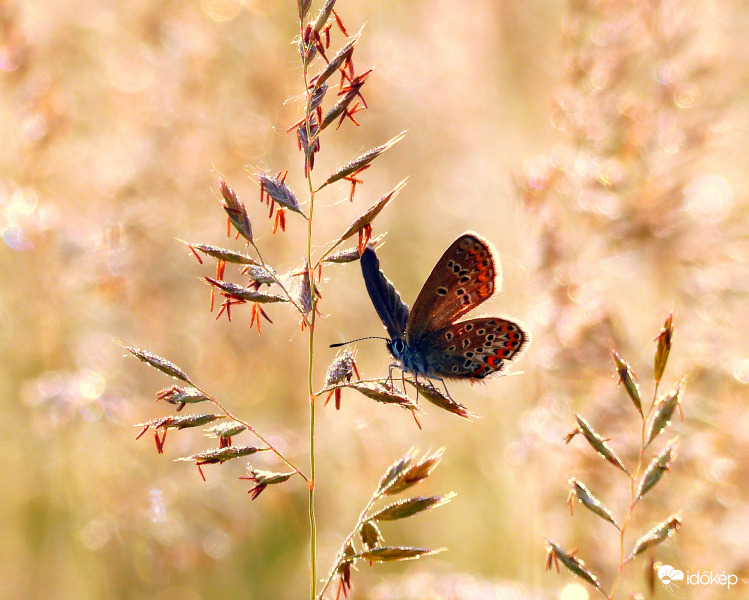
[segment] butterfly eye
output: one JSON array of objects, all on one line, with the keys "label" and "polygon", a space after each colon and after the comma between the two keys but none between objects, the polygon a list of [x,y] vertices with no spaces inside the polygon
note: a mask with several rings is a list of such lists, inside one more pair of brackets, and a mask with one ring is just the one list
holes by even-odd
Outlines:
[{"label": "butterfly eye", "polygon": [[399,338],[393,341],[393,349],[396,353],[401,354],[405,349],[405,342],[401,339]]}]

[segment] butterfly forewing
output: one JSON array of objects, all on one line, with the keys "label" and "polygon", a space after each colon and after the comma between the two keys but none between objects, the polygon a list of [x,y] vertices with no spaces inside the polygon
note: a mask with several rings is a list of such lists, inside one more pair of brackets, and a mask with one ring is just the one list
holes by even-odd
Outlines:
[{"label": "butterfly forewing", "polygon": [[483,317],[459,322],[428,334],[419,345],[425,356],[431,372],[427,375],[452,378],[482,379],[503,369],[505,361],[511,359],[521,352],[528,340],[527,335],[517,323],[497,317]]},{"label": "butterfly forewing", "polygon": [[368,293],[377,313],[391,338],[402,337],[405,331],[409,315],[409,307],[401,299],[393,284],[384,276],[379,267],[379,260],[372,249],[366,248],[360,258],[362,273]]},{"label": "butterfly forewing", "polygon": [[414,304],[406,329],[408,344],[420,345],[419,341],[430,333],[448,326],[489,298],[497,288],[501,288],[501,275],[493,257],[493,251],[489,243],[474,233],[466,233],[455,240],[438,261],[424,285]]}]

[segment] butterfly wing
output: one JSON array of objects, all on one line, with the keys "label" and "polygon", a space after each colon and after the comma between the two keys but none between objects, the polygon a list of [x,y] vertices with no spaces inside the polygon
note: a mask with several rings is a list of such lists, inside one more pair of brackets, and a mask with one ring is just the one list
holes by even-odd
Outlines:
[{"label": "butterfly wing", "polygon": [[394,286],[384,275],[379,267],[379,260],[372,248],[366,248],[360,258],[362,273],[368,293],[377,313],[386,329],[390,338],[403,337],[409,316],[409,307],[403,302]]},{"label": "butterfly wing", "polygon": [[408,344],[419,345],[420,340],[430,333],[448,326],[462,316],[482,303],[494,293],[496,287],[501,289],[501,271],[494,259],[494,252],[489,242],[471,231],[462,235],[451,244],[436,264],[418,296],[411,311],[406,330]]},{"label": "butterfly wing", "polygon": [[521,352],[528,342],[528,336],[518,323],[498,317],[480,317],[459,322],[430,333],[422,340],[419,346],[430,368],[429,376],[463,379],[482,379],[503,369],[505,361],[514,359]]}]

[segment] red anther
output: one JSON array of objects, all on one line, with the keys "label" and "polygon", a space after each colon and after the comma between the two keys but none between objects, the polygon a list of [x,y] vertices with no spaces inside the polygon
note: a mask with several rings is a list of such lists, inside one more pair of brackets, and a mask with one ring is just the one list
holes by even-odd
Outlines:
[{"label": "red anther", "polygon": [[335,404],[336,410],[340,410],[341,406],[341,390],[342,389],[338,388],[335,391]]},{"label": "red anther", "polygon": [[280,225],[281,230],[285,232],[285,223],[286,225],[285,216],[285,211],[283,208],[279,208],[276,214],[272,231],[275,234]]},{"label": "red anther", "polygon": [[[305,118],[303,118],[298,121],[289,127],[286,131],[288,133],[292,131],[293,130],[297,129],[302,126],[305,122]],[[300,143],[299,140],[298,143]]]},{"label": "red anther", "polygon": [[326,46],[325,46],[319,33],[315,31],[314,35],[315,41],[314,43],[316,48],[327,64],[330,62],[326,55],[324,51]]},{"label": "red anther", "polygon": [[257,308],[258,308],[258,304],[254,302],[251,314],[250,329],[254,325],[252,324],[257,323],[256,327],[260,336],[262,334],[262,330],[261,326],[260,319]]},{"label": "red anther", "polygon": [[267,486],[267,484],[259,484],[247,492],[252,495],[251,496],[251,500],[255,500],[264,490]]},{"label": "red anther", "polygon": [[163,449],[167,433],[167,429],[165,428],[160,438],[158,430],[157,428],[154,432],[155,441],[158,454],[163,454]]},{"label": "red anther", "polygon": [[359,230],[359,237],[358,250],[360,255],[361,255],[369,242],[371,238],[372,232],[372,228],[371,224],[367,224]]},{"label": "red anther", "polygon": [[343,34],[348,38],[348,34],[346,29],[336,11],[333,8],[332,13],[334,18],[336,22],[336,23]]},{"label": "red anther", "polygon": [[202,257],[201,257],[193,246],[188,246],[193,254],[201,265],[203,264],[203,262]]},{"label": "red anther", "polygon": [[227,313],[229,312],[227,308],[227,301],[225,300],[222,304],[217,315],[215,319],[218,320],[226,309]]}]

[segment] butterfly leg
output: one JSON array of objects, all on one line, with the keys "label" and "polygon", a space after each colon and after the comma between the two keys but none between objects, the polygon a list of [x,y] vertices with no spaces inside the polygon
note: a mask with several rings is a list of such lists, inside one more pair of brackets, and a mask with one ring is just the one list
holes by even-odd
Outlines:
[{"label": "butterfly leg", "polygon": [[[392,362],[388,368],[388,377],[386,381],[393,393],[395,392],[394,380],[392,371],[396,368],[401,369],[402,387],[403,393],[407,395],[407,390],[405,382],[405,371],[403,371],[402,366],[397,362]],[[417,397],[418,400],[418,394]]]},{"label": "butterfly leg", "polygon": [[[414,372],[414,377],[416,385],[416,390],[417,394],[416,397],[415,402],[418,402],[419,396],[419,385],[418,374]],[[404,378],[403,385],[405,391],[405,376]]]},{"label": "butterfly leg", "polygon": [[445,382],[443,378],[438,377],[434,379],[436,379],[441,382],[444,388],[447,398],[452,401],[455,402],[455,401],[451,396]]},{"label": "butterfly leg", "polygon": [[394,381],[392,372],[394,368],[398,367],[397,363],[394,362],[389,365],[388,370],[389,375],[388,373],[387,383],[392,391],[394,392],[395,388],[394,385]]}]

